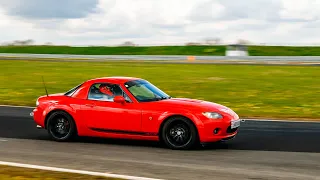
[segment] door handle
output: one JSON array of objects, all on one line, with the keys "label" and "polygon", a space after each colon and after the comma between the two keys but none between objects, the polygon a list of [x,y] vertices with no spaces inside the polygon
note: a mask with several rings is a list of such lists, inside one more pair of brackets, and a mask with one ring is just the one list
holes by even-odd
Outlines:
[{"label": "door handle", "polygon": [[85,106],[90,107],[94,107],[96,105],[92,104],[85,104]]}]

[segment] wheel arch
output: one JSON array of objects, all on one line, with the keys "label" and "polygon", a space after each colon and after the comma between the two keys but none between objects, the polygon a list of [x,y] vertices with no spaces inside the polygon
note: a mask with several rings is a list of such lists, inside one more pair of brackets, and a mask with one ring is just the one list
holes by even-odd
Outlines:
[{"label": "wheel arch", "polygon": [[189,117],[185,115],[179,114],[173,114],[171,115],[170,115],[164,118],[161,123],[159,127],[158,134],[160,142],[161,141],[163,141],[162,138],[161,134],[164,126],[166,122],[172,118],[176,117],[180,117],[184,118],[189,121],[190,121],[190,122],[195,128],[199,139],[200,133],[199,135],[199,130],[197,125],[192,118]]},{"label": "wheel arch", "polygon": [[45,117],[44,122],[44,128],[47,129],[47,122],[49,118],[53,113],[58,112],[63,112],[69,115],[74,123],[75,123],[76,130],[77,132],[77,124],[75,120],[74,119],[74,118],[71,113],[70,113],[66,110],[58,108],[54,109],[53,108],[50,112],[49,111]]}]

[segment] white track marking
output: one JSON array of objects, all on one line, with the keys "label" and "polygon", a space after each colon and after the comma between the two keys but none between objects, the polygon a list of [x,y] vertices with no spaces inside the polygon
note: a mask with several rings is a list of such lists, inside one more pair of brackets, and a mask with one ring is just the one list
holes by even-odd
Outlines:
[{"label": "white track marking", "polygon": [[8,162],[0,161],[0,165],[11,166],[25,168],[37,169],[41,170],[54,171],[70,173],[80,174],[96,176],[99,176],[113,178],[117,178],[131,180],[159,180],[161,179],[148,178],[135,176],[131,176],[114,174],[105,173],[88,171],[78,170],[69,169],[61,168],[54,167],[42,166],[27,164],[16,163],[12,162]]},{"label": "white track marking", "polygon": [[36,107],[26,106],[21,106],[7,105],[0,105],[0,107],[4,107],[15,108],[34,108]]},{"label": "white track marking", "polygon": [[319,121],[313,120],[315,121],[309,120],[304,121],[298,120],[281,120],[273,119],[275,120],[271,119],[244,119],[242,120],[249,121],[257,121],[272,122],[291,122],[295,123],[293,122],[302,123],[320,123]]},{"label": "white track marking", "polygon": [[0,139],[0,142],[7,142],[9,140],[4,139]]}]

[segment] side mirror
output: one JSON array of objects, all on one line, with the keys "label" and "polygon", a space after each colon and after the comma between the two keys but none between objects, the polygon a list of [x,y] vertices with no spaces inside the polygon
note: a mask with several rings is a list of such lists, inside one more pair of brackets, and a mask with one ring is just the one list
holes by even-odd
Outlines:
[{"label": "side mirror", "polygon": [[118,103],[123,104],[126,102],[125,98],[122,96],[115,96],[114,98],[114,102]]}]

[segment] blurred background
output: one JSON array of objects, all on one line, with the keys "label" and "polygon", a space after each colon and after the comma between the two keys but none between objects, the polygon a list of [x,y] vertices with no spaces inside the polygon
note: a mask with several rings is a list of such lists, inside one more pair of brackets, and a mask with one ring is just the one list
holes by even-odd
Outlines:
[{"label": "blurred background", "polygon": [[[0,56],[8,61],[1,61],[0,103],[14,105],[34,105],[36,98],[44,93],[41,84],[41,75],[45,78],[50,93],[64,92],[85,80],[90,78],[119,75],[140,77],[150,80],[171,95],[177,97],[198,98],[225,104],[236,110],[242,117],[292,118],[305,118],[314,119],[320,116],[319,95],[320,83],[319,78],[320,46],[320,39],[317,34],[319,29],[319,1],[311,0],[302,1],[276,0],[258,0],[234,1],[230,0],[172,1],[167,0],[157,1],[139,0],[135,1],[119,0],[83,0],[75,1],[31,0],[27,2],[19,0],[0,1],[0,31],[1,37]],[[80,59],[83,61],[71,62],[67,61]]]},{"label": "blurred background", "polygon": [[[225,105],[237,112],[241,118],[261,120],[262,124],[249,124],[245,132],[235,144],[221,148],[236,150],[249,150],[258,154],[242,154],[246,159],[242,161],[235,155],[216,154],[212,156],[211,151],[196,153],[184,153],[180,156],[171,154],[166,151],[158,154],[152,150],[141,147],[127,147],[130,151],[114,146],[110,153],[116,157],[126,155],[127,159],[134,158],[133,154],[139,154],[140,150],[146,154],[156,153],[145,157],[149,161],[156,157],[183,159],[188,156],[197,159],[198,155],[207,157],[213,161],[222,156],[220,160],[226,167],[230,167],[222,157],[228,156],[234,164],[234,168],[242,167],[251,158],[265,164],[260,168],[269,170],[270,177],[272,167],[281,166],[287,162],[286,168],[304,162],[305,173],[313,170],[315,179],[319,174],[319,156],[315,155],[305,157],[305,154],[265,154],[261,152],[270,150],[289,152],[299,151],[319,153],[319,129],[317,125],[269,124],[262,119],[280,119],[291,122],[306,121],[319,122],[320,118],[320,4],[320,0],[159,0],[66,0],[62,1],[52,0],[0,0],[0,104],[5,105],[34,107],[38,97],[46,94],[41,79],[43,75],[49,94],[65,92],[84,81],[93,78],[111,76],[124,76],[139,77],[149,81],[171,96],[201,99]],[[8,125],[9,119],[14,119],[20,122],[30,122],[19,116],[22,110],[11,111],[22,119],[16,119],[11,115],[1,115],[12,110],[0,109],[0,120],[3,128],[0,132],[0,137],[17,137],[14,132],[20,132],[19,138],[46,139],[44,135],[37,135],[31,130],[32,124],[25,125],[30,128],[28,133],[12,124]],[[166,170],[151,170],[141,175],[161,177],[167,177],[158,174],[170,172]],[[308,179],[309,175],[294,174],[283,175],[283,177],[297,177],[301,175],[301,179]],[[206,168],[207,176],[193,176],[197,170],[193,169],[191,177],[209,178],[210,171]],[[99,151],[100,145],[95,145],[92,154],[106,155]],[[83,150],[83,146],[68,144],[69,149],[79,148]],[[286,170],[290,172],[298,172],[301,167]],[[5,158],[8,151],[3,150],[0,157]],[[203,164],[208,159],[201,159],[196,163]],[[79,167],[84,161],[75,159]],[[259,176],[250,171],[252,179]],[[184,176],[176,179],[187,179],[188,174]],[[248,166],[246,170],[257,166]],[[271,177],[282,177],[278,174]],[[135,169],[127,173],[139,171]],[[180,172],[188,173],[188,169]],[[13,145],[11,150],[18,148]],[[261,127],[259,131],[254,130]]]}]

